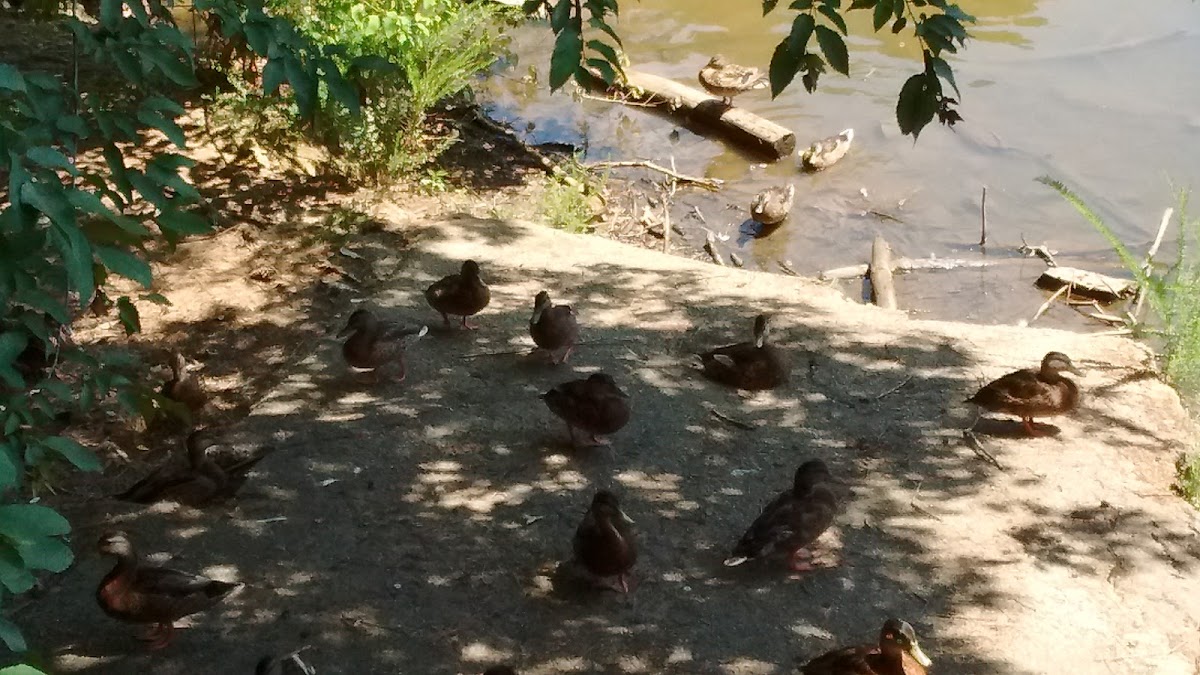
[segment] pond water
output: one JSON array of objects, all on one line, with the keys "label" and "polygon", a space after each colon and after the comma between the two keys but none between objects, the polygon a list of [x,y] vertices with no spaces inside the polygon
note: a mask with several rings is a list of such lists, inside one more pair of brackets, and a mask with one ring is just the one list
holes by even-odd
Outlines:
[{"label": "pond water", "polygon": [[[1014,252],[1022,238],[1057,250],[1059,263],[1121,274],[1106,243],[1063,199],[1033,179],[1047,173],[1073,188],[1138,252],[1152,241],[1163,209],[1175,205],[1174,186],[1200,186],[1200,1],[1172,0],[1141,3],[1104,0],[961,0],[961,6],[979,20],[965,49],[952,61],[962,93],[960,111],[965,120],[952,130],[932,123],[916,143],[898,133],[893,110],[902,81],[919,69],[919,50],[911,36],[871,33],[870,12],[850,11],[851,78],[827,72],[817,93],[808,95],[798,81],[775,101],[763,90],[739,96],[738,105],[794,130],[800,147],[851,126],[857,134],[850,154],[832,169],[812,175],[798,173],[795,156],[767,166],[716,139],[694,134],[672,120],[634,107],[550,93],[545,83],[552,40],[548,25],[532,23],[512,32],[513,56],[480,87],[481,101],[533,143],[566,142],[583,149],[585,159],[650,159],[666,165],[672,157],[681,172],[726,179],[722,192],[680,191],[678,215],[699,206],[709,227],[751,267],[777,271],[780,258],[803,274],[867,261],[872,237],[881,232],[901,256],[992,260],[989,267],[907,274],[897,282],[901,306],[927,316],[1009,324],[1031,317],[1046,296],[1031,285],[1045,265]],[[632,67],[696,86],[696,73],[713,53],[721,52],[737,63],[765,67],[793,17],[784,4],[768,17],[760,17],[759,3],[722,0],[626,0],[618,23]],[[797,197],[789,222],[766,238],[742,235],[750,198],[762,187],[794,181]],[[1087,325],[1074,311],[1058,306],[1038,322],[1074,326]],[[988,187],[988,246],[979,250],[981,187]],[[686,245],[700,247],[705,237],[698,217],[684,218]]]}]

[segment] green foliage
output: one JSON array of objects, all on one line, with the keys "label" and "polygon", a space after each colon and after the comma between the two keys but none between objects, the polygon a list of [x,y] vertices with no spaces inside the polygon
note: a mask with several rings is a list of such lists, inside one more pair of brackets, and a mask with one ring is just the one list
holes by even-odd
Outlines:
[{"label": "green foliage", "polygon": [[[336,150],[347,171],[360,177],[379,179],[399,174],[410,174],[432,162],[455,140],[446,129],[431,129],[427,119],[437,103],[466,89],[477,73],[494,63],[502,42],[494,28],[503,11],[490,2],[464,3],[459,0],[386,0],[371,4],[342,0],[311,3],[294,0],[275,0],[271,7],[294,20],[301,31],[317,42],[335,42],[344,46],[344,57],[361,85],[367,105],[360,116],[349,110],[321,106],[318,123],[324,143]],[[359,67],[364,64],[378,67],[372,74],[359,73]],[[395,67],[382,68],[385,63]]]},{"label": "green foliage", "polygon": [[[1135,310],[1127,314],[1130,329],[1157,337],[1161,344],[1160,357],[1164,373],[1194,413],[1200,400],[1200,256],[1197,248],[1200,244],[1200,220],[1188,212],[1189,192],[1183,189],[1179,193],[1176,209],[1178,229],[1175,261],[1167,266],[1145,266],[1087,204],[1059,181],[1044,176],[1037,179],[1059,193],[1108,241],[1125,267],[1138,283],[1153,316],[1144,325]],[[1200,508],[1200,452],[1193,449],[1192,454],[1181,459],[1179,465],[1179,489],[1181,494]]]},{"label": "green foliage", "polygon": [[[953,72],[943,53],[956,53],[969,36],[964,25],[975,22],[974,18],[946,0],[854,0],[843,10],[841,0],[793,0],[787,7],[796,13],[788,36],[776,46],[768,71],[773,96],[778,96],[800,75],[803,87],[813,93],[827,67],[848,76],[850,69],[849,52],[844,39],[849,30],[842,11],[871,11],[875,32],[888,28],[898,34],[910,26],[923,52],[923,71],[910,77],[901,88],[896,110],[897,122],[902,132],[916,137],[936,116],[941,123],[950,126],[962,119],[955,109],[958,101],[944,92],[943,81],[959,95]],[[611,85],[620,75],[622,66],[617,51],[622,43],[607,20],[618,13],[618,0],[528,0],[524,6],[527,13],[546,11],[556,38],[550,66],[550,86],[555,90],[573,78],[585,87],[597,75]],[[779,0],[761,0],[764,16],[775,10]],[[584,17],[586,13],[589,33],[585,35]]]},{"label": "green foliage", "polygon": [[590,231],[597,214],[593,211],[592,198],[579,186],[587,186],[588,191],[603,191],[603,179],[597,180],[577,163],[571,163],[562,177],[548,179],[538,207],[538,212],[553,227],[575,233],[582,233]]},{"label": "green foliage", "polygon": [[[65,416],[111,402],[131,414],[154,416],[167,402],[124,374],[134,365],[115,356],[96,357],[68,340],[71,321],[87,308],[103,307],[110,274],[127,277],[148,290],[153,277],[145,256],[146,245],[159,238],[171,245],[186,236],[211,229],[197,207],[201,196],[182,173],[193,161],[171,150],[144,151],[135,164],[126,153],[144,146],[147,132],[159,132],[180,150],[188,140],[175,119],[185,111],[171,93],[195,84],[194,45],[180,32],[159,0],[138,1],[100,0],[98,26],[67,18],[83,56],[108,67],[129,85],[83,95],[53,76],[0,63],[0,152],[8,178],[0,191],[0,300],[0,498],[0,599],[30,590],[38,572],[62,572],[72,563],[68,522],[50,508],[22,501],[28,474],[44,474],[55,462],[91,472],[102,467],[97,456],[60,432]],[[300,115],[314,114],[318,82],[325,84],[335,101],[356,111],[359,94],[331,57],[345,52],[334,45],[317,46],[279,19],[266,15],[260,1],[198,0],[197,8],[219,14],[221,32],[244,39],[252,51],[268,57],[267,70],[293,90]],[[127,331],[136,332],[141,326],[133,298],[123,295],[112,305]],[[15,652],[27,647],[17,626],[0,616],[0,638]],[[98,162],[78,163],[74,159],[81,150],[95,152]],[[0,670],[13,675],[39,672],[25,665]],[[158,294],[139,293],[139,299],[160,302]]]}]

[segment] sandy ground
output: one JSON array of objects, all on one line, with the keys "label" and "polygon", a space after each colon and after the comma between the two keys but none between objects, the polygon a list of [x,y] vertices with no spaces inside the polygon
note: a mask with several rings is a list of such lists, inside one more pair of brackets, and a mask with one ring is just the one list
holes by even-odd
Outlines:
[{"label": "sandy ground", "polygon": [[[275,442],[281,449],[259,467],[237,502],[205,512],[166,506],[142,511],[110,500],[62,505],[74,518],[79,561],[18,617],[55,671],[66,673],[250,673],[260,655],[312,645],[307,658],[322,673],[477,673],[493,661],[510,660],[524,673],[780,673],[834,645],[872,640],[884,618],[896,614],[914,624],[939,673],[1195,674],[1200,653],[1200,517],[1169,492],[1173,462],[1188,428],[1176,395],[1147,370],[1147,353],[1131,341],[1048,330],[927,322],[850,302],[836,292],[800,279],[716,267],[592,237],[568,235],[535,225],[460,216],[410,217],[382,206],[386,229],[348,238],[366,292],[349,283],[319,284],[331,300],[271,332],[274,345],[254,345],[265,354],[306,349],[271,392],[228,435],[235,446]],[[125,527],[154,559],[249,585],[219,609],[197,616],[171,647],[155,654],[140,652],[127,627],[103,616],[92,595],[109,564],[90,548],[99,528]],[[771,565],[724,569],[720,561],[765,500],[787,485],[797,463],[822,457],[844,483],[844,509],[826,540],[838,550],[842,566],[795,577]],[[960,401],[988,378],[1035,363],[1050,348],[1068,353],[1083,370],[1084,406],[1048,438],[1013,438],[1014,424],[980,424],[984,455],[965,443],[962,431],[975,417]],[[638,527],[642,546],[637,588],[627,596],[578,588],[555,571],[594,488],[615,488]],[[410,375],[404,384],[362,385],[347,375],[331,337],[306,350],[312,337],[333,334],[359,300],[435,330],[410,352]],[[608,450],[571,451],[563,428],[536,397],[555,383],[599,369],[612,373],[634,400],[634,419]],[[779,391],[748,396],[725,390],[697,376],[693,351],[744,338],[756,311],[777,313],[776,339],[795,359],[792,384]],[[468,257],[479,259],[494,296],[477,332],[444,331],[420,291]],[[565,367],[524,358],[531,297],[542,287],[575,306],[586,328],[585,344]],[[112,475],[112,488],[134,479],[134,468]]]}]

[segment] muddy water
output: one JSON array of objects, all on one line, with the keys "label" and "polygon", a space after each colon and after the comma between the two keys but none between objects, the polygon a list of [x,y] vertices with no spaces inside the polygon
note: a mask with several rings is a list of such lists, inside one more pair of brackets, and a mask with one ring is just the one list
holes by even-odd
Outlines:
[{"label": "muddy water", "polygon": [[[1065,181],[1095,207],[1127,242],[1144,251],[1152,239],[1163,208],[1173,204],[1172,184],[1200,186],[1200,2],[1163,0],[1147,4],[1099,0],[961,0],[962,7],[980,19],[961,58],[954,59],[965,121],[952,130],[930,125],[916,144],[899,133],[892,114],[900,86],[918,67],[919,50],[911,38],[871,34],[869,13],[851,12],[851,78],[826,73],[818,93],[809,96],[798,84],[773,101],[766,92],[747,93],[737,103],[796,131],[799,146],[851,126],[856,132],[854,148],[840,164],[815,176],[798,173],[794,157],[769,165],[644,110],[547,92],[545,78],[551,44],[546,25],[530,25],[513,33],[514,57],[482,86],[482,100],[534,143],[565,142],[581,147],[587,160],[637,158],[675,161],[680,171],[728,180],[720,194],[685,193],[677,217],[699,206],[709,227],[750,266],[777,271],[780,258],[802,273],[865,262],[874,233],[883,233],[900,255],[991,260],[991,267],[905,275],[898,283],[901,306],[930,316],[1009,324],[1031,317],[1045,296],[1031,286],[1044,264],[1014,254],[1022,238],[1057,249],[1060,263],[1120,273],[1103,240],[1061,198],[1033,179],[1046,173]],[[775,44],[787,31],[791,14],[782,8],[767,18],[758,15],[756,3],[740,3],[734,12],[728,0],[645,0],[624,3],[619,26],[633,67],[691,83],[708,56],[718,51],[741,63],[766,67]],[[746,206],[757,189],[795,181],[798,197],[789,222],[766,238],[746,236]],[[1066,307],[1054,309],[1039,322],[1072,326],[1090,325]],[[988,186],[988,246],[978,247],[981,187]],[[704,236],[698,217],[684,217],[688,245],[699,246]]]}]

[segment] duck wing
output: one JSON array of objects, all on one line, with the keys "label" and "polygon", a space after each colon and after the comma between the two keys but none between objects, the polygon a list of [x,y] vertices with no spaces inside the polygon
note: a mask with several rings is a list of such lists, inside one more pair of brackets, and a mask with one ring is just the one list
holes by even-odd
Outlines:
[{"label": "duck wing", "polygon": [[801,668],[802,675],[878,675],[878,671],[872,665],[872,656],[879,653],[878,648],[873,646],[859,646],[837,649],[826,653],[810,661]]},{"label": "duck wing", "polygon": [[799,548],[809,545],[831,526],[837,509],[836,495],[826,485],[818,484],[803,497],[799,498],[790,491],[782,493],[766,506],[735,547],[731,559],[760,557],[782,548]]},{"label": "duck wing", "polygon": [[637,548],[631,532],[627,527],[610,521],[597,519],[594,514],[589,511],[577,529],[573,542],[573,551],[576,559],[590,571],[598,576],[610,576],[622,573],[633,567],[637,558]]},{"label": "duck wing", "polygon": [[538,321],[530,326],[531,336],[537,346],[543,349],[556,350],[571,345],[577,344],[579,336],[579,326],[577,318],[570,305],[556,305],[544,311]]},{"label": "duck wing", "polygon": [[210,608],[244,584],[219,581],[169,568],[155,567],[140,567],[134,573],[130,582],[130,591],[139,597],[141,613],[144,617],[159,621],[173,620]]},{"label": "duck wing", "polygon": [[169,463],[159,467],[124,491],[113,497],[117,499],[134,503],[149,504],[160,500],[159,495],[191,480],[195,475],[193,470],[189,467],[182,467]]},{"label": "duck wing", "polygon": [[987,409],[1000,412],[1011,410],[1018,411],[1034,406],[1045,403],[1053,387],[1039,379],[1037,370],[1022,370],[1007,374],[984,386],[967,401]]}]

